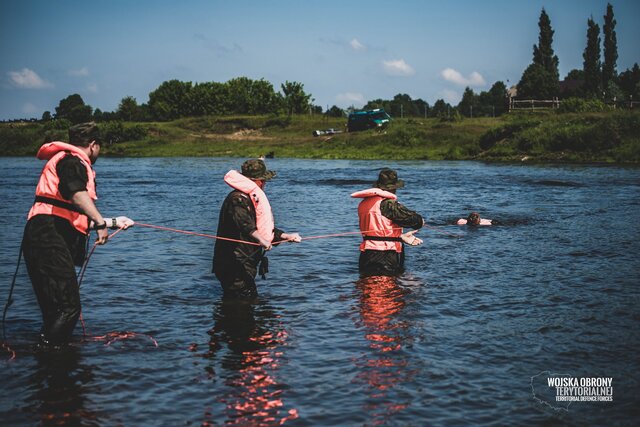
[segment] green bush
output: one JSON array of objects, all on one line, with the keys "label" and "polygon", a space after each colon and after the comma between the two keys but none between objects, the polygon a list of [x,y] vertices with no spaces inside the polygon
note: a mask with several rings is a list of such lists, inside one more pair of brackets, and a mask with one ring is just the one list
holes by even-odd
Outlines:
[{"label": "green bush", "polygon": [[125,127],[121,121],[113,121],[111,122],[105,122],[99,125],[99,131],[100,139],[104,142],[110,144],[144,139],[148,134],[148,130],[141,125],[136,125]]},{"label": "green bush", "polygon": [[557,111],[559,113],[573,113],[596,112],[600,112],[609,110],[610,108],[600,100],[596,99],[569,98],[562,101]]},{"label": "green bush", "polygon": [[550,150],[558,152],[567,150],[579,152],[581,151],[585,151],[589,148],[585,142],[583,129],[574,126],[560,129],[556,131],[546,144]]},{"label": "green bush", "polygon": [[465,118],[456,110],[448,116],[449,117],[442,115],[439,120],[442,122],[445,122],[456,123],[460,122]]},{"label": "green bush", "polygon": [[64,119],[59,119],[48,121],[44,124],[44,127],[43,127],[45,131],[54,130],[62,130],[67,131],[69,127],[73,126],[72,125],[71,121],[68,120],[63,118]]},{"label": "green bush", "polygon": [[479,140],[479,145],[482,150],[487,150],[493,148],[498,141],[510,138],[526,129],[534,128],[540,124],[540,122],[535,120],[518,118],[518,120],[490,130],[484,133]]},{"label": "green bush", "polygon": [[264,124],[264,128],[277,127],[283,129],[291,125],[292,120],[290,116],[285,116],[281,117],[273,117],[267,120]]},{"label": "green bush", "polygon": [[393,132],[392,139],[394,141],[394,145],[401,147],[412,147],[418,144],[419,140],[417,137],[416,132],[412,132],[411,130],[404,128],[405,129],[400,128]]},{"label": "green bush", "polygon": [[451,146],[447,151],[444,156],[444,160],[456,160],[464,157],[462,149],[458,146]]},{"label": "green bush", "polygon": [[40,124],[29,124],[25,125],[19,124],[9,124],[0,126],[0,151],[5,155],[33,155],[44,141],[44,133]]},{"label": "green bush", "polygon": [[125,131],[124,136],[126,141],[140,140],[145,138],[148,134],[147,130],[144,126],[140,125],[132,125],[134,126],[125,127]]}]

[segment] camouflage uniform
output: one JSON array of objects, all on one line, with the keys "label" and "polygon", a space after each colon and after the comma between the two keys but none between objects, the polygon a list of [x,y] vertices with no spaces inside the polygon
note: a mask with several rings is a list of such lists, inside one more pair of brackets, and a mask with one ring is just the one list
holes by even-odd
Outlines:
[{"label": "camouflage uniform", "polygon": [[[402,251],[399,253],[394,250],[383,251],[375,250],[366,250],[360,253],[359,264],[359,271],[362,276],[393,276],[401,274],[404,270],[404,245],[402,245]],[[389,199],[385,199],[380,204],[380,210],[382,215],[392,221],[395,225],[407,228],[418,229],[422,227],[424,223],[422,216],[416,212],[406,207],[395,200]],[[380,172],[378,180],[374,185],[386,191],[393,191],[404,186],[404,181],[398,179],[396,171],[386,168]]]},{"label": "camouflage uniform", "polygon": [[[225,297],[240,298],[253,298],[257,296],[255,277],[258,272],[258,266],[261,265],[261,274],[266,273],[267,263],[264,249],[260,246],[217,239],[214,247],[213,266],[213,271],[221,283]],[[257,230],[255,209],[248,195],[238,190],[230,192],[224,201],[220,211],[217,235],[223,237],[252,242],[257,241],[250,235]],[[268,180],[275,176],[275,172],[266,170],[265,163],[260,160],[248,160],[242,166],[242,174],[251,179],[257,180],[261,179]],[[280,241],[283,231],[276,228],[274,232],[274,241]]]}]

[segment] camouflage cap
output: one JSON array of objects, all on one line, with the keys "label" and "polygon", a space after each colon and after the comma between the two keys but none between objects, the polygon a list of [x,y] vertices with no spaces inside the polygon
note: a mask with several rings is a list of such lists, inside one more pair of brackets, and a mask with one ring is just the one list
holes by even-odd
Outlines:
[{"label": "camouflage cap", "polygon": [[69,128],[69,142],[73,145],[87,145],[93,141],[100,143],[99,138],[99,133],[98,128],[95,122],[88,122],[75,125]]},{"label": "camouflage cap", "polygon": [[404,187],[404,181],[398,179],[396,171],[388,168],[385,168],[380,171],[378,179],[374,185],[376,187],[385,190],[390,190],[399,188]]},{"label": "camouflage cap", "polygon": [[242,165],[241,170],[242,174],[248,178],[255,180],[269,180],[276,176],[276,172],[267,170],[265,163],[259,159],[252,159],[245,161]]}]

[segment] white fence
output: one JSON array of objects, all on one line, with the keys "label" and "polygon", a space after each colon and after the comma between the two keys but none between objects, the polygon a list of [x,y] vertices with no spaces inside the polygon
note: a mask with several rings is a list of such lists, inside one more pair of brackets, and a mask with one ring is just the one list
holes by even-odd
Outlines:
[{"label": "white fence", "polygon": [[[513,98],[509,98],[509,104],[508,111],[510,112],[516,110],[528,110],[557,109],[563,101],[557,98],[550,100],[536,100],[532,99],[528,100],[520,100]],[[620,101],[614,98],[613,101],[606,102],[606,105],[614,106],[612,108],[620,108],[631,109],[640,107],[640,101],[633,101],[631,97],[628,101]]]},{"label": "white fence", "polygon": [[516,110],[527,110],[550,109],[555,109],[559,108],[561,101],[557,98],[550,100],[517,100],[513,98],[509,98],[509,112]]}]

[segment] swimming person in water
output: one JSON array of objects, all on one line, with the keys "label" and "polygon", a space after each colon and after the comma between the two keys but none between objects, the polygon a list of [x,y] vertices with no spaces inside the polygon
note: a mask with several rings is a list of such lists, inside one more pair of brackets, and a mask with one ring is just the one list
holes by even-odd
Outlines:
[{"label": "swimming person in water", "polygon": [[458,219],[456,223],[457,225],[480,226],[487,226],[496,224],[495,220],[481,218],[478,212],[471,212],[466,219],[462,218]]}]

